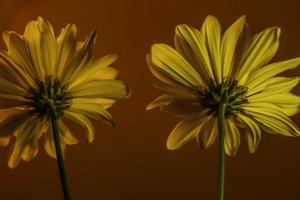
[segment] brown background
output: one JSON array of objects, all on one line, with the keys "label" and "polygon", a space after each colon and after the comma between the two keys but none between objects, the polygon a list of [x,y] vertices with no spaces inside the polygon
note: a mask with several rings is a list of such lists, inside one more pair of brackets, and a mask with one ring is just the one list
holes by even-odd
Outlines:
[{"label": "brown background", "polygon": [[[216,146],[201,152],[193,142],[179,151],[167,151],[165,144],[168,134],[179,120],[156,111],[146,112],[144,106],[160,93],[147,82],[150,75],[145,63],[145,55],[153,43],[160,42],[173,44],[174,27],[183,22],[199,28],[207,14],[213,14],[219,18],[224,28],[229,25],[242,14],[247,14],[247,20],[255,33],[268,26],[277,25],[283,29],[280,49],[274,60],[280,60],[300,56],[300,2],[292,0],[272,1],[251,0],[247,1],[229,0],[218,2],[214,0],[199,1],[185,0],[180,1],[162,0],[86,0],[82,1],[40,0],[14,0],[6,1],[0,0],[0,31],[11,30],[23,33],[26,23],[38,16],[42,16],[50,21],[57,32],[70,21],[78,26],[80,40],[96,27],[99,35],[95,50],[97,56],[113,53],[118,53],[121,57],[115,65],[121,72],[120,79],[125,80],[132,88],[133,94],[130,99],[119,102],[110,110],[118,125],[114,130],[99,122],[95,123],[97,131],[96,140],[91,144],[86,143],[81,129],[77,134],[83,142],[67,149],[66,166],[73,199],[132,200],[176,200],[208,200],[215,199],[216,183]],[[300,200],[300,138],[290,138],[282,136],[264,134],[261,144],[256,154],[249,154],[244,139],[235,159],[227,157],[226,186],[226,200]],[[8,169],[7,164],[10,147],[0,149],[0,200],[26,199],[35,200],[62,199],[56,161],[47,156],[42,147],[37,157],[29,163],[22,162],[20,166],[13,170]],[[299,75],[300,69],[287,73],[289,75]],[[299,115],[294,118],[299,124]],[[295,91],[300,93],[300,86]]]}]

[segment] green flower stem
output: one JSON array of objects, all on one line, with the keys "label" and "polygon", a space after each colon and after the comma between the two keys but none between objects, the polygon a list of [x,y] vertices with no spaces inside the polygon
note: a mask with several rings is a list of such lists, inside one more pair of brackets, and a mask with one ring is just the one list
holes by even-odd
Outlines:
[{"label": "green flower stem", "polygon": [[64,199],[67,200],[71,200],[71,197],[68,188],[67,179],[64,164],[62,152],[60,142],[59,131],[58,126],[58,122],[56,111],[54,105],[53,107],[53,103],[49,102],[51,109],[51,122],[52,132],[54,140],[56,155],[58,166],[61,182],[62,187],[64,195]]},{"label": "green flower stem", "polygon": [[225,115],[226,103],[222,103],[219,105],[218,120],[218,149],[218,175],[217,196],[217,200],[224,200],[224,184],[225,166],[225,157],[224,140],[224,136],[225,130],[224,126],[225,122]]}]

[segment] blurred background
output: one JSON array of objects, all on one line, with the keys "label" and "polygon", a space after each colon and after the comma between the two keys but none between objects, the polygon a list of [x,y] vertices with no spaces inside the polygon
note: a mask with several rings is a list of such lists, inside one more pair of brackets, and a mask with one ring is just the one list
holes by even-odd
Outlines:
[{"label": "blurred background", "polygon": [[[148,81],[150,74],[145,62],[145,56],[153,43],[161,42],[173,45],[174,27],[182,22],[199,28],[207,14],[215,15],[220,21],[224,29],[244,13],[254,33],[261,31],[266,27],[276,25],[282,28],[281,45],[275,59],[277,61],[300,56],[300,27],[299,16],[300,0],[271,1],[251,0],[247,1],[233,0],[218,1],[214,0],[102,0],[68,0],[64,1],[58,0],[0,0],[0,31],[13,30],[22,34],[27,22],[41,16],[50,21],[58,35],[61,28],[71,21],[78,26],[79,39],[83,39],[91,30],[98,29],[98,37],[94,53],[97,57],[116,52],[120,57],[114,65],[121,72],[119,78],[127,82],[134,91],[130,99],[120,101],[110,110],[117,124],[117,128],[111,128],[100,122],[95,122],[97,132],[95,141],[91,144],[87,143],[83,132],[79,126],[76,135],[81,139],[81,143],[67,148],[65,163],[71,192],[74,200],[88,199],[119,200],[206,200],[215,199],[216,188],[217,154],[216,144],[209,149],[201,152],[194,141],[178,151],[168,151],[165,147],[167,136],[179,120],[156,111],[145,112],[145,106],[161,93],[153,88]],[[300,138],[290,138],[278,135],[264,134],[257,153],[253,155],[248,152],[245,140],[242,140],[237,156],[233,158],[226,157],[226,173],[225,200],[300,200]],[[0,149],[0,200],[60,200],[62,196],[56,161],[48,156],[40,144],[40,151],[37,157],[28,163],[23,162],[14,170],[7,168],[7,162],[11,146]],[[300,68],[284,74],[291,76],[299,76]],[[300,119],[298,114],[294,119],[299,125]],[[300,87],[296,87],[295,92],[300,95]],[[1,46],[5,49],[2,39]]]}]

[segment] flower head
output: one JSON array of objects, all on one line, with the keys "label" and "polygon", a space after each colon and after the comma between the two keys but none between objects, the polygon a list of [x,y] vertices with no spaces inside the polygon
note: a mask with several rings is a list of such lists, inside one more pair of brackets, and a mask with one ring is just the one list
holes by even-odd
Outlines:
[{"label": "flower head", "polygon": [[52,157],[56,158],[54,143],[49,120],[52,115],[58,119],[61,146],[64,152],[66,146],[78,143],[65,122],[65,118],[81,125],[85,130],[89,142],[94,141],[94,128],[89,118],[101,120],[113,126],[114,124],[112,117],[106,109],[113,105],[115,100],[127,97],[129,93],[128,87],[122,82],[115,79],[119,71],[108,66],[117,59],[117,55],[110,55],[94,60],[93,47],[97,36],[96,32],[90,33],[84,42],[78,42],[76,38],[77,30],[75,24],[69,24],[62,30],[60,35],[56,38],[50,23],[39,17],[36,21],[32,21],[27,24],[24,34],[20,35],[14,32],[5,32],[2,36],[7,47],[7,51],[0,50],[0,145],[4,146],[8,144],[13,135],[16,139],[8,164],[10,168],[16,167],[21,159],[28,161],[37,155],[39,147],[38,142],[40,138],[44,138],[46,152]]},{"label": "flower head", "polygon": [[225,150],[227,154],[232,156],[236,154],[240,141],[240,131],[245,133],[250,153],[255,152],[261,139],[261,131],[289,136],[300,136],[300,131],[289,117],[297,113],[300,102],[300,97],[290,92],[299,82],[299,77],[289,77],[275,76],[282,72],[297,67],[300,63],[300,57],[275,63],[269,63],[275,55],[279,45],[280,28],[276,27],[268,28],[259,33],[252,36],[248,25],[245,21],[245,15],[236,20],[223,34],[218,20],[212,16],[207,16],[200,30],[187,25],[181,25],[177,26],[174,40],[175,44],[175,49],[165,44],[154,44],[151,49],[151,53],[147,57],[147,63],[154,76],[151,81],[155,87],[167,93],[159,97],[146,107],[149,109],[159,107],[161,111],[184,118],[174,129],[168,137],[167,149],[178,149],[191,140],[196,139],[201,148],[206,148],[212,145],[217,137],[217,119],[220,103],[225,103]]}]

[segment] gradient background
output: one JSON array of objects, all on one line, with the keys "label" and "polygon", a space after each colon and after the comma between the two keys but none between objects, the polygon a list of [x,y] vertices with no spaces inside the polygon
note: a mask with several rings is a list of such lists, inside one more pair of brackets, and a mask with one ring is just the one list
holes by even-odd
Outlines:
[{"label": "gradient background", "polygon": [[[145,55],[149,50],[152,43],[161,42],[173,45],[174,28],[177,24],[184,23],[198,27],[202,24],[204,18],[209,14],[217,16],[225,29],[241,15],[247,14],[247,21],[255,33],[269,26],[276,25],[282,27],[281,46],[274,60],[281,60],[300,56],[300,0],[271,1],[251,0],[247,1],[229,0],[218,2],[214,0],[185,0],[181,1],[169,0],[95,0],[73,1],[47,0],[14,0],[6,1],[0,0],[0,31],[11,30],[23,33],[26,23],[38,16],[42,16],[51,22],[57,34],[70,21],[78,26],[79,38],[83,39],[92,29],[98,29],[99,35],[95,50],[95,56],[102,56],[111,53],[117,53],[121,56],[115,65],[121,72],[120,78],[128,83],[133,91],[132,98],[120,101],[110,110],[117,124],[115,130],[99,122],[95,123],[97,131],[95,142],[88,145],[81,130],[76,134],[81,140],[80,144],[68,148],[65,162],[73,199],[134,200],[201,200],[215,199],[217,154],[216,145],[206,151],[200,151],[194,141],[179,151],[167,151],[165,145],[168,134],[179,120],[156,111],[145,112],[145,105],[161,93],[147,82],[150,75],[145,62]],[[300,138],[290,138],[282,136],[264,134],[256,155],[249,154],[244,139],[235,158],[226,157],[226,179],[225,196],[227,200],[300,200]],[[62,199],[61,191],[56,162],[47,155],[42,147],[37,157],[29,163],[22,162],[18,168],[11,170],[6,166],[10,147],[0,149],[0,200],[26,199],[35,200],[51,200]],[[299,75],[299,69],[285,73],[288,75]],[[300,119],[299,114],[294,119],[299,125]],[[300,86],[295,91],[300,94]]]}]

